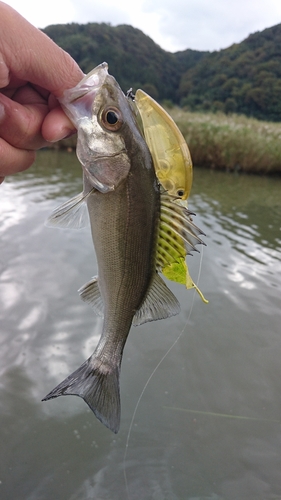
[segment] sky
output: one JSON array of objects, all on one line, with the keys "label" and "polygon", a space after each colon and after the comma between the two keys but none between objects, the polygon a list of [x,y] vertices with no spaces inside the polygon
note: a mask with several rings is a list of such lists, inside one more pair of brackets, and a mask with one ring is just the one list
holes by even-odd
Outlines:
[{"label": "sky", "polygon": [[72,23],[105,22],[113,25],[128,24],[140,29],[164,49],[171,52],[188,49],[193,49],[203,51],[207,50],[212,51],[226,48],[235,43],[239,43],[250,34],[281,23],[281,0],[138,0],[134,2],[130,0],[46,0],[39,3],[32,0],[6,0],[6,3],[14,8],[29,21],[38,28],[43,28],[51,24]]}]

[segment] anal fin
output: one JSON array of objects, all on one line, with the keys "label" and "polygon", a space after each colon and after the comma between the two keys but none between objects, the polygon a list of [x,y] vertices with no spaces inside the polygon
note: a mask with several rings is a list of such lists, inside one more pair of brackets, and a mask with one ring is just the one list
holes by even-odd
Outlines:
[{"label": "anal fin", "polygon": [[180,304],[174,295],[156,271],[155,273],[145,299],[140,308],[136,313],[133,319],[132,326],[137,326],[147,322],[167,318],[175,315],[180,312]]}]

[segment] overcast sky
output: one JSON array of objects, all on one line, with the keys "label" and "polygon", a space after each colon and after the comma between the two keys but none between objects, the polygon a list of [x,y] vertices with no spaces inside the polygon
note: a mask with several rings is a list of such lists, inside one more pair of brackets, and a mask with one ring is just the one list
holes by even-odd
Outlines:
[{"label": "overcast sky", "polygon": [[39,3],[32,0],[6,0],[6,3],[12,6],[34,25],[42,29],[51,24],[68,23],[107,22],[113,25],[124,24],[129,24],[140,29],[149,36],[164,49],[172,52],[189,48],[200,50],[218,50],[228,47],[233,43],[239,43],[250,34],[281,23],[281,0],[138,0],[134,1],[130,0],[44,0]]}]

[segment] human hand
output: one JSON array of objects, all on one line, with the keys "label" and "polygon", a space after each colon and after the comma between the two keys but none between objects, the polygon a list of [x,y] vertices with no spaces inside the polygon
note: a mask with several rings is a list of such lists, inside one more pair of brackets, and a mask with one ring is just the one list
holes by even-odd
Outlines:
[{"label": "human hand", "polygon": [[69,135],[75,131],[73,125],[63,112],[56,98],[61,96],[64,90],[74,86],[83,78],[83,73],[73,59],[44,34],[33,26],[9,6],[0,1],[0,159],[0,184],[6,175],[12,174],[27,169],[33,162],[35,158],[35,151],[51,142],[55,142]]}]

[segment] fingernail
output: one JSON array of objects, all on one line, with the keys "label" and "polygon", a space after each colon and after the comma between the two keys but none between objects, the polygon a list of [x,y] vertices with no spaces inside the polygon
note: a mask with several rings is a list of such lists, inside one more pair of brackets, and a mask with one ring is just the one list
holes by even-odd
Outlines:
[{"label": "fingernail", "polygon": [[76,133],[76,130],[67,129],[63,129],[60,134],[57,134],[56,138],[52,140],[51,140],[48,142],[54,143],[66,138],[70,137]]},{"label": "fingernail", "polygon": [[4,121],[5,117],[5,109],[4,105],[0,102],[0,123],[2,123]]}]

